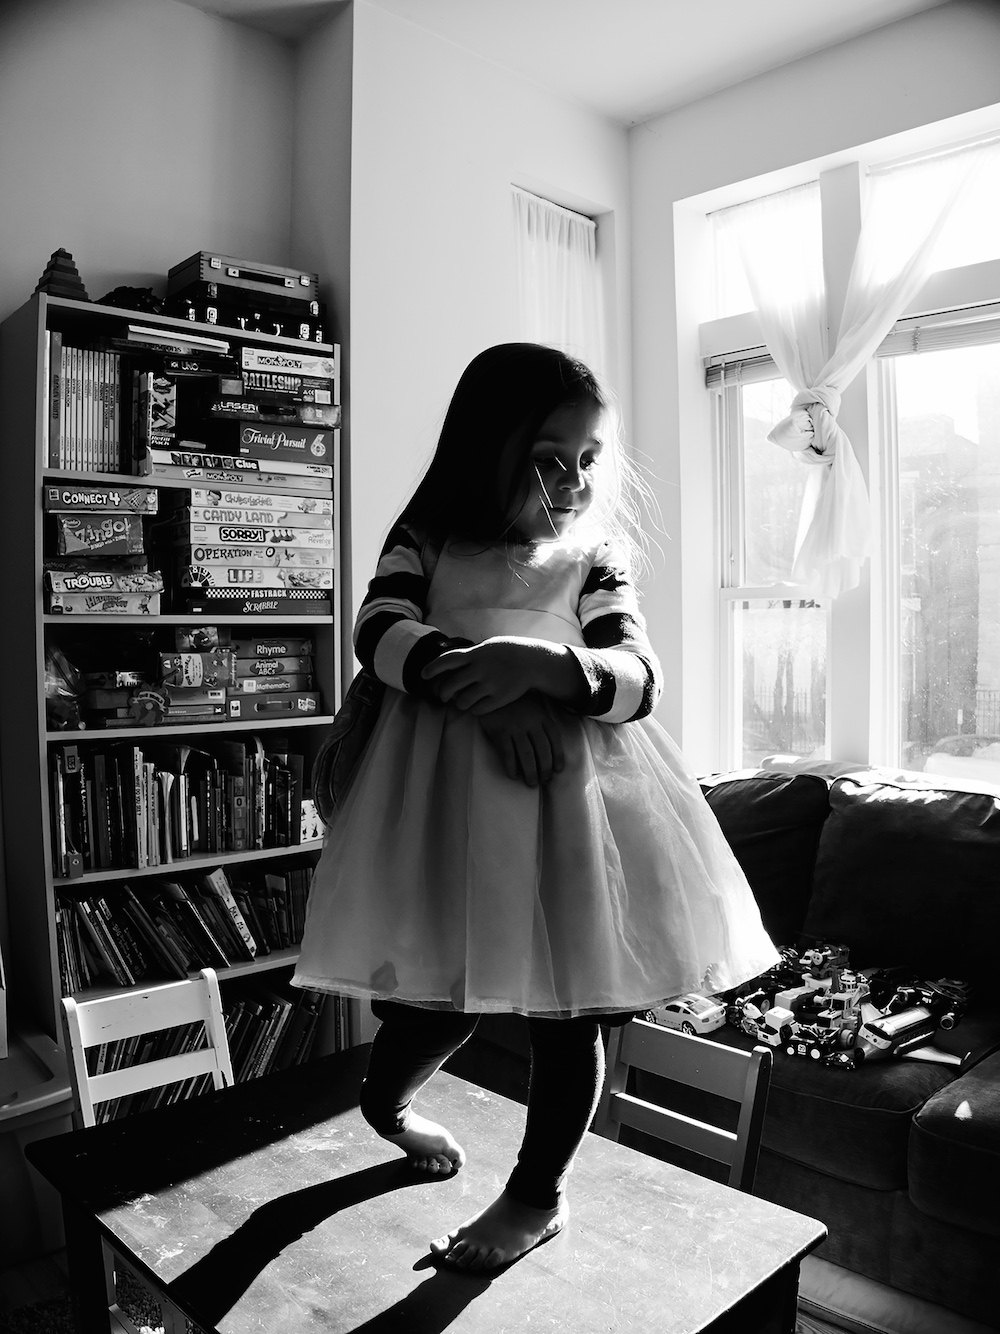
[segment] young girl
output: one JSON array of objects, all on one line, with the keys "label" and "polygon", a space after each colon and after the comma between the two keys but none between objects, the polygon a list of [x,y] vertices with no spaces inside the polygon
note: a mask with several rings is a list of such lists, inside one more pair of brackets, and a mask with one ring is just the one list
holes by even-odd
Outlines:
[{"label": "young girl", "polygon": [[500,1197],[430,1248],[449,1265],[476,1271],[496,1269],[559,1231],[566,1221],[565,1182],[604,1082],[601,1021],[616,1023],[683,991],[726,989],[766,969],[777,959],[743,874],[673,743],[650,717],[662,684],[632,586],[625,461],[604,395],[588,368],[551,348],[517,342],[489,348],[470,363],[452,398],[432,463],[387,541],[355,626],[356,656],[389,686],[376,727],[344,803],[333,818],[313,881],[296,985],[367,997],[380,1020],[360,1101],[366,1120],[420,1169],[449,1175],[466,1157],[450,1130],[422,1118],[410,1105],[421,1086],[472,1033],[482,1012],[513,1012],[527,1017],[532,1055],[526,1130],[517,1163]]}]

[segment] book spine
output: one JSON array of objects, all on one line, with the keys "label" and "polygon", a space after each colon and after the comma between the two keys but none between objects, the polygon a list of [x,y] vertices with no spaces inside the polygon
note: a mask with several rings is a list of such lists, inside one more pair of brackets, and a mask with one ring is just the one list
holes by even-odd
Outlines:
[{"label": "book spine", "polygon": [[216,896],[229,914],[252,956],[256,956],[258,948],[255,938],[237,902],[224,870],[220,867],[205,874],[204,882],[208,890]]},{"label": "book spine", "polygon": [[63,457],[62,414],[64,388],[65,358],[61,331],[49,331],[47,338],[48,361],[47,446],[46,456],[49,466],[60,468],[64,466]]},{"label": "book spine", "polygon": [[81,394],[83,419],[81,445],[81,465],[85,471],[94,471],[93,430],[94,396],[93,351],[85,347],[81,352]]}]

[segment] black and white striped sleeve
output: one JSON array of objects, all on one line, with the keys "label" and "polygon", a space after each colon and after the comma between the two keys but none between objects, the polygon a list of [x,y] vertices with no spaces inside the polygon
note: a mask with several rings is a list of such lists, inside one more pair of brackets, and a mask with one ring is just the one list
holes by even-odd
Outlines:
[{"label": "black and white striped sleeve", "polygon": [[389,686],[415,695],[428,696],[432,693],[421,677],[422,669],[447,649],[464,645],[469,641],[451,639],[423,621],[430,581],[423,567],[421,539],[405,525],[397,524],[389,533],[374,574],[356,620],[353,640],[357,660]]},{"label": "black and white striped sleeve", "polygon": [[606,543],[599,548],[581,591],[578,612],[586,647],[571,649],[581,666],[589,692],[589,699],[579,710],[602,722],[619,723],[644,718],[652,712],[662,692],[661,668],[649,641],[634,586],[623,562],[616,558],[610,545]]}]

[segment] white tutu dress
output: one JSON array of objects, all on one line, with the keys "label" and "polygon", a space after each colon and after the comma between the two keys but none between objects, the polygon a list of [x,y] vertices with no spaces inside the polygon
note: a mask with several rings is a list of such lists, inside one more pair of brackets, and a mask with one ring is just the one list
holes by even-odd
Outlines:
[{"label": "white tutu dress", "polygon": [[[565,768],[536,789],[508,777],[476,717],[401,689],[389,688],[376,727],[345,802],[328,830],[311,886],[303,944],[293,982],[301,987],[473,1012],[512,1012],[563,1017],[640,1010],[690,990],[721,991],[754,976],[778,960],[746,880],[678,749],[652,717],[617,723],[565,710]],[[630,584],[594,578],[605,545],[546,544],[522,564],[503,547],[464,552],[447,545],[437,561],[423,609],[415,596],[399,615],[397,637],[409,653],[419,625],[475,643],[495,635],[532,636],[576,648],[587,679],[616,656],[589,647],[583,625],[603,621],[602,643],[615,623],[633,627],[625,637],[653,662]],[[406,558],[387,549],[358,624],[373,607],[401,607],[407,598],[388,594]],[[374,652],[374,669],[390,683],[404,684],[388,646]],[[601,717],[616,716],[604,679]],[[628,684],[620,684],[618,708],[627,707]]]}]

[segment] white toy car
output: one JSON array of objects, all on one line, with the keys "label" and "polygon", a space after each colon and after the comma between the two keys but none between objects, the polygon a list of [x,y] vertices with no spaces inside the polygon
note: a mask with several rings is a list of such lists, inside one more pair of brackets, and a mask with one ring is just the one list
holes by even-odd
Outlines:
[{"label": "white toy car", "polygon": [[688,993],[668,1001],[650,1012],[653,1022],[679,1030],[688,1035],[706,1034],[723,1026],[726,1019],[726,1010],[723,1004],[713,999],[697,993]]}]

